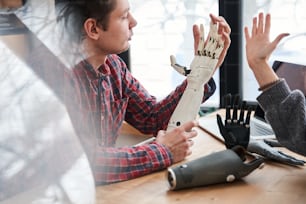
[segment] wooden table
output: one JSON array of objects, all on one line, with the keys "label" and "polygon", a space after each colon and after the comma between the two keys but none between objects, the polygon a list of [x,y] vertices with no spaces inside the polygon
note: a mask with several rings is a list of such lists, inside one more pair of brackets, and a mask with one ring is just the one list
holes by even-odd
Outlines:
[{"label": "wooden table", "polygon": [[[109,204],[145,204],[182,203],[195,204],[212,203],[216,204],[223,203],[229,204],[233,203],[238,204],[262,204],[266,203],[273,204],[286,204],[290,203],[299,204],[306,203],[306,167],[294,167],[272,162],[266,162],[263,168],[254,170],[252,173],[240,180],[225,184],[219,184],[176,191],[170,191],[166,175],[168,171],[165,170],[135,179],[105,186],[100,186],[96,188],[96,199],[98,204],[102,203]],[[216,151],[220,151],[225,149],[223,144],[212,136],[201,129],[197,128],[199,135],[194,139],[195,143],[193,147],[193,154],[186,159],[183,163],[190,161],[209,154]],[[289,154],[298,158],[306,160],[306,158],[291,152],[284,148],[280,149]]]}]

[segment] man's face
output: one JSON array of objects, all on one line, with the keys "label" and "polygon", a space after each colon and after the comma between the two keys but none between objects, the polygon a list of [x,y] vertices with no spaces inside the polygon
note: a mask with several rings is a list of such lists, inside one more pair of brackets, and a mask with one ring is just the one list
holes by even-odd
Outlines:
[{"label": "man's face", "polygon": [[128,0],[117,0],[116,7],[111,13],[110,16],[107,29],[106,31],[100,30],[102,31],[100,37],[98,41],[98,46],[100,50],[106,54],[117,54],[123,52],[129,48],[129,40],[131,40],[132,34],[132,28],[136,26],[137,22],[136,21],[131,14]]}]

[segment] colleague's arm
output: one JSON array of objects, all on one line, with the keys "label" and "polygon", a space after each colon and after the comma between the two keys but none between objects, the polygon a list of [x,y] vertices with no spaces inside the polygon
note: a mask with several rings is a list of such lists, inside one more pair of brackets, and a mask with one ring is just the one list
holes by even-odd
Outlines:
[{"label": "colleague's arm", "polygon": [[271,43],[269,38],[271,23],[271,17],[268,13],[265,18],[263,13],[260,13],[259,16],[254,18],[251,32],[249,33],[248,27],[245,28],[246,52],[248,63],[259,85],[259,90],[263,91],[257,99],[260,105],[266,113],[266,118],[271,125],[280,143],[289,149],[300,154],[306,155],[306,123],[305,96],[299,91],[291,91],[285,81],[278,78],[278,77],[268,63],[269,57],[282,38],[289,34],[285,33],[278,35]]},{"label": "colleague's arm", "polygon": [[291,91],[286,82],[282,80],[265,91],[257,98],[258,102],[265,112],[266,119],[268,120],[272,127],[274,131],[279,142],[284,146],[293,151],[306,156],[306,118],[305,97],[303,93],[297,90]]},{"label": "colleague's arm", "polygon": [[249,30],[246,26],[244,30],[245,31],[246,47],[246,55],[248,63],[259,85],[260,89],[264,89],[271,85],[279,80],[278,77],[268,63],[268,60],[271,54],[281,39],[288,35],[287,33],[283,33],[277,36],[274,41],[270,42],[269,36],[270,34],[271,18],[270,13],[266,15],[265,23],[264,20],[264,14],[260,13],[258,18],[254,16],[253,21],[252,29],[249,34]]}]

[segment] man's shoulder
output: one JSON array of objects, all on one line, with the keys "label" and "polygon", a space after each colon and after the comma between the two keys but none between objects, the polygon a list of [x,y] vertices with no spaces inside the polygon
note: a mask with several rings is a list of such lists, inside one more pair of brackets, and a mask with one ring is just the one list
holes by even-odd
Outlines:
[{"label": "man's shoulder", "polygon": [[116,54],[111,54],[107,56],[106,61],[107,66],[108,66],[114,70],[123,71],[127,69],[127,66],[123,60]]}]

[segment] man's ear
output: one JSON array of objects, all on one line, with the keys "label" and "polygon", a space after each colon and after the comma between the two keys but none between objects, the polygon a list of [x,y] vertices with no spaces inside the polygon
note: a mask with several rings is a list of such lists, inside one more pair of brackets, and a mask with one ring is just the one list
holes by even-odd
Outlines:
[{"label": "man's ear", "polygon": [[89,38],[96,40],[99,38],[99,28],[97,24],[97,21],[95,19],[91,18],[90,18],[86,20],[84,24],[84,28],[85,32]]}]

